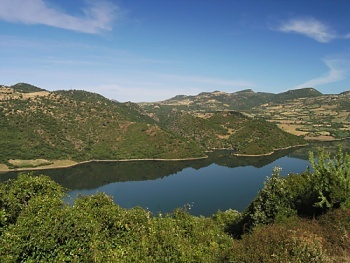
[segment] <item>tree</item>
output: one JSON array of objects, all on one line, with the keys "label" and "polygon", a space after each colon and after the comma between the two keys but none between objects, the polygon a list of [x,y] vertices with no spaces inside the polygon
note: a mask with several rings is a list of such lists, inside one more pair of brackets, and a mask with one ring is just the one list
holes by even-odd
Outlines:
[{"label": "tree", "polygon": [[64,188],[55,182],[51,180],[48,176],[34,176],[30,174],[20,174],[17,179],[13,181],[9,181],[3,188],[3,193],[0,198],[1,198],[0,203],[1,207],[6,213],[7,223],[15,223],[18,216],[24,207],[26,207],[32,198],[37,197],[47,196],[61,199],[65,195]]}]

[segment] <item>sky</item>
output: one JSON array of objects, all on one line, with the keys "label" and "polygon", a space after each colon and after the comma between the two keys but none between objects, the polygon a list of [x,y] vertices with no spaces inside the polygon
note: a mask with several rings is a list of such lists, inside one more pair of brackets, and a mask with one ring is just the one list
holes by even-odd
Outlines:
[{"label": "sky", "polygon": [[289,1],[265,0],[80,0],[0,0],[0,84],[8,86],[22,81],[51,91],[73,89],[91,91],[121,102],[151,102],[163,100],[179,95],[195,95],[202,92],[221,91],[231,93],[246,89],[262,92],[278,93],[297,88],[312,87],[326,94],[337,94],[350,89],[350,0],[293,0]]}]

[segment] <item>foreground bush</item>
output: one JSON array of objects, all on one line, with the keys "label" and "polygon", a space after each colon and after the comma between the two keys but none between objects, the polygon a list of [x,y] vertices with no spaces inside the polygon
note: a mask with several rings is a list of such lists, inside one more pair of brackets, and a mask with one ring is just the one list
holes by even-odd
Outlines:
[{"label": "foreground bush", "polygon": [[232,256],[233,262],[303,262],[328,262],[329,259],[325,251],[322,246],[322,238],[312,233],[298,229],[289,228],[282,225],[274,224],[267,226],[263,226],[255,229],[252,233],[244,235],[241,241],[234,244],[233,249],[235,252]]},{"label": "foreground bush", "polygon": [[343,153],[340,147],[337,153],[332,159],[329,153],[324,152],[323,150],[318,153],[317,161],[312,152],[310,155],[310,160],[313,170],[313,188],[317,195],[318,199],[314,206],[321,208],[324,211],[331,208],[339,207],[343,204],[347,205],[349,203],[350,195],[350,154]]},{"label": "foreground bush", "polygon": [[281,222],[268,225],[261,225],[255,228],[250,232],[243,235],[241,240],[234,242],[232,252],[230,255],[231,262],[278,262],[282,263],[286,262],[321,262],[346,263],[350,262],[350,240],[349,236],[350,230],[350,209],[334,209],[316,219],[308,219],[297,217],[293,217]]}]

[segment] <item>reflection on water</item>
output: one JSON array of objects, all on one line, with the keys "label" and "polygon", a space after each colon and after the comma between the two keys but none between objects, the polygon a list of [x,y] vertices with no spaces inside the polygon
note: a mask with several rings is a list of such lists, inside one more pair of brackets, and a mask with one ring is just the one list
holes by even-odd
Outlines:
[{"label": "reflection on water", "polygon": [[270,175],[274,166],[279,166],[283,167],[283,174],[285,175],[292,171],[301,172],[305,170],[308,164],[308,161],[287,157],[282,157],[271,163],[259,168],[252,166],[239,166],[232,168],[213,163],[208,166],[197,169],[189,167],[168,176],[154,180],[118,182],[110,183],[95,189],[75,190],[68,193],[73,197],[80,193],[84,194],[93,194],[97,191],[104,192],[114,197],[115,202],[121,206],[128,208],[136,206],[141,206],[148,209],[154,213],[161,212],[169,212],[178,207],[181,207],[187,204],[193,204],[191,213],[197,215],[203,215],[207,216],[215,213],[218,209],[225,210],[230,208],[238,210],[242,210],[253,200],[259,188],[261,188],[266,177]]},{"label": "reflection on water", "polygon": [[[113,196],[116,203],[123,207],[141,206],[149,209],[153,212],[169,212],[177,207],[181,207],[187,204],[193,204],[191,213],[197,215],[211,215],[219,209],[224,210],[229,208],[242,210],[251,202],[262,185],[265,178],[271,174],[273,167],[278,166],[282,167],[282,174],[285,175],[292,172],[297,173],[305,171],[308,165],[308,152],[319,147],[325,147],[329,150],[336,150],[336,144],[342,143],[343,149],[349,149],[350,140],[333,143],[314,143],[308,147],[279,151],[270,156],[248,158],[233,156],[229,151],[217,151],[210,153],[207,159],[192,161],[145,161],[123,162],[103,162],[87,163],[69,168],[50,170],[35,171],[34,174],[44,174],[49,176],[58,183],[71,190],[67,193],[73,198],[78,194],[93,194],[97,192],[105,192],[109,195]],[[2,181],[17,177],[17,173],[13,172],[0,175]]]}]

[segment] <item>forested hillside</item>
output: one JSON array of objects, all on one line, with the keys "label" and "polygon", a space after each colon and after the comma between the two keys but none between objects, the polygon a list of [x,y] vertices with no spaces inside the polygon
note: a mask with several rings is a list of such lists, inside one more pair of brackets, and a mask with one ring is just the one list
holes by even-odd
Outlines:
[{"label": "forested hillside", "polygon": [[1,131],[0,146],[2,150],[0,154],[0,160],[5,163],[11,159],[35,159],[39,158],[50,159],[72,159],[78,161],[96,159],[152,158],[180,158],[204,156],[202,148],[197,145],[161,128],[150,118],[127,105],[111,101],[97,94],[72,90],[37,94],[33,97],[22,98],[22,94],[13,93],[11,97],[0,101],[0,127]]},{"label": "forested hillside", "polygon": [[205,151],[215,148],[230,149],[239,154],[257,155],[270,153],[277,149],[293,146],[305,143],[303,139],[284,132],[275,126],[260,119],[251,118],[234,111],[212,111],[192,113],[177,111],[164,112],[156,110],[152,112],[147,111],[138,104],[130,103],[121,103],[107,99],[99,94],[76,90],[50,92],[28,84],[21,83],[9,87],[1,86],[0,91],[0,128],[2,136],[0,138],[0,162],[14,168],[29,165],[17,160],[42,160],[28,166],[48,165],[51,160],[61,160],[86,161],[96,159],[102,160],[139,159],[172,159],[206,157]]},{"label": "forested hillside", "polygon": [[283,131],[276,126],[263,120],[253,119],[235,111],[211,112],[192,114],[184,112],[179,113],[175,111],[168,114],[160,115],[156,115],[159,120],[159,124],[181,136],[195,141],[206,148],[211,149],[231,149],[240,154],[247,154],[256,155],[270,153],[277,149],[284,148],[295,145],[305,144],[305,141],[301,138],[290,134]]}]

